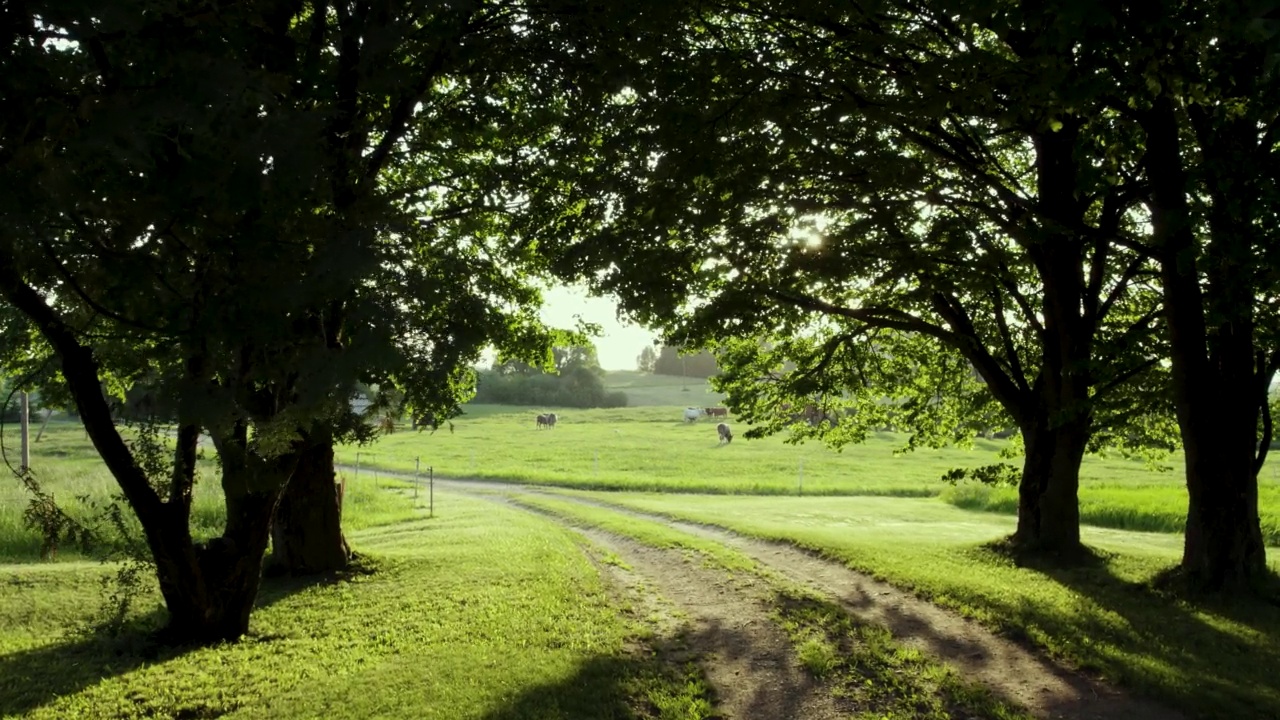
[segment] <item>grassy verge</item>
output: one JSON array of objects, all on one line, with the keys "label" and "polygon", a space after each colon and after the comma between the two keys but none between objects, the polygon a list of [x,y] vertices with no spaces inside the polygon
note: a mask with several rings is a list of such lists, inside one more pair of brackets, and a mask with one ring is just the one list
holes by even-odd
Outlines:
[{"label": "grassy verge", "polygon": [[861,718],[924,718],[938,720],[954,717],[975,717],[1024,720],[1030,717],[924,655],[896,644],[886,629],[857,621],[834,605],[790,585],[742,553],[716,542],[680,531],[659,522],[640,519],[605,508],[550,498],[521,495],[512,500],[571,520],[625,536],[652,547],[676,548],[699,553],[707,560],[732,572],[750,571],[770,583],[775,593],[774,613],[794,641],[799,662],[817,677],[831,679],[836,696],[853,700]]},{"label": "grassy verge", "polygon": [[1280,683],[1271,669],[1280,661],[1280,610],[1274,605],[1249,601],[1213,606],[1192,605],[1152,590],[1149,582],[1178,558],[1178,537],[1085,528],[1085,540],[1102,555],[1098,565],[1073,570],[1019,567],[984,545],[1012,530],[1012,521],[1001,516],[966,512],[935,501],[888,498],[709,498],[702,496],[591,494],[592,498],[681,519],[714,524],[756,537],[793,542],[909,590],[1001,631],[1020,636],[1071,664],[1090,670],[1204,718],[1280,718]]},{"label": "grassy verge", "polygon": [[[111,638],[68,630],[94,621],[99,582],[112,568],[88,562],[0,566],[0,711],[0,716],[125,718],[130,717],[380,717],[517,719],[662,717],[677,720],[700,719],[697,679],[680,668],[664,668],[625,648],[638,629],[613,609],[599,575],[570,534],[543,518],[462,497],[448,496],[433,521],[422,519],[354,532],[353,540],[372,557],[377,571],[326,584],[270,583],[261,597],[249,638],[237,644],[183,651],[151,646],[139,629]],[[130,617],[137,628],[147,627],[159,609],[154,587],[144,587]]]}]

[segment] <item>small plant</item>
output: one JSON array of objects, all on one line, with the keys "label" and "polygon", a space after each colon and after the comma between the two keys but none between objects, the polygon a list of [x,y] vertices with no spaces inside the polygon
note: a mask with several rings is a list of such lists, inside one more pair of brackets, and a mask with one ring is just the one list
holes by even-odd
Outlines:
[{"label": "small plant", "polygon": [[837,649],[825,638],[812,636],[797,645],[797,654],[802,665],[817,678],[821,679],[830,674],[839,664]]}]

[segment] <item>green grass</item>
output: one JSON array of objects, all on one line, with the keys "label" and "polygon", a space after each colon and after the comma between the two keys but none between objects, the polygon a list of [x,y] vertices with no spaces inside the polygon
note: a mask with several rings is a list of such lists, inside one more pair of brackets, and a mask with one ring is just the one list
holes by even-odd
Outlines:
[{"label": "green grass", "polygon": [[[0,716],[37,718],[266,717],[505,719],[662,717],[671,720],[691,720],[710,716],[701,677],[687,667],[665,668],[627,649],[639,628],[613,609],[599,575],[569,532],[538,516],[463,497],[443,495],[434,520],[419,519],[352,532],[352,543],[371,557],[376,571],[329,583],[275,582],[264,590],[247,639],[235,644],[182,651],[152,646],[137,631],[111,638],[68,631],[94,620],[100,580],[112,573],[109,565],[72,562],[0,566]],[[134,622],[145,627],[160,609],[152,586],[146,588],[133,615]]]},{"label": "green grass", "polygon": [[[62,509],[74,518],[89,522],[121,492],[79,424],[71,422],[50,422],[40,442],[31,444],[31,468],[43,490],[51,494]],[[413,508],[391,494],[379,491],[378,486],[405,485],[402,481],[377,480],[371,474],[357,479],[350,476],[344,501],[343,529],[354,530],[403,521],[414,516]],[[40,559],[41,535],[23,523],[23,513],[29,502],[31,494],[10,474],[8,479],[0,483],[0,562],[36,561]],[[192,532],[197,539],[212,537],[221,533],[225,517],[222,489],[219,485],[216,464],[210,457],[203,457],[199,463],[192,507]],[[73,548],[58,548],[57,560],[86,559]],[[125,514],[135,533],[140,531],[132,514]],[[17,440],[5,433],[6,448]]]},{"label": "green grass", "polygon": [[[743,427],[737,425],[739,438],[720,447],[712,422],[683,423],[679,406],[596,410],[552,409],[561,416],[556,430],[536,430],[533,419],[539,410],[472,404],[452,428],[433,433],[406,431],[383,437],[371,446],[339,448],[339,461],[354,466],[359,452],[361,466],[412,472],[415,458],[441,476],[480,478],[600,490],[653,491],[730,494],[938,496],[960,507],[1016,515],[1016,493],[1011,489],[963,484],[954,488],[938,480],[948,469],[997,463],[1005,441],[976,440],[974,449],[919,450],[902,456],[893,453],[905,443],[904,435],[875,433],[866,443],[835,452],[817,444],[788,445],[779,437],[751,441],[741,437]],[[1183,531],[1187,498],[1180,470],[1158,472],[1137,461],[1090,456],[1083,461],[1080,493],[1082,522],[1111,528],[1176,533]],[[1280,545],[1280,480],[1274,478],[1280,464],[1271,463],[1260,475],[1260,512],[1267,542]],[[1170,467],[1180,468],[1180,455],[1169,459]]]},{"label": "green grass", "polygon": [[[1085,527],[1084,540],[1104,556],[1098,566],[1072,570],[1019,567],[983,545],[1011,532],[1014,521],[1001,515],[963,511],[935,500],[876,497],[817,498],[718,497],[683,495],[582,493],[592,498],[687,520],[710,523],[759,537],[796,543],[892,583],[999,630],[1023,637],[1055,656],[1206,718],[1280,718],[1280,683],[1272,669],[1280,662],[1280,612],[1275,605],[1250,602],[1197,606],[1164,595],[1150,588],[1150,580],[1177,560],[1181,540],[1176,536]],[[1272,568],[1280,570],[1280,550],[1271,548]]]},{"label": "green grass", "polygon": [[859,711],[857,717],[869,720],[920,718],[943,720],[953,717],[979,717],[1000,720],[1027,720],[1029,716],[919,652],[897,644],[887,629],[853,619],[839,607],[785,581],[738,550],[675,529],[663,523],[628,515],[603,507],[545,497],[518,495],[511,500],[662,549],[679,549],[699,554],[707,561],[733,572],[751,572],[770,584],[774,592],[774,615],[792,640],[800,663],[819,679],[834,676],[836,696],[851,699]]}]

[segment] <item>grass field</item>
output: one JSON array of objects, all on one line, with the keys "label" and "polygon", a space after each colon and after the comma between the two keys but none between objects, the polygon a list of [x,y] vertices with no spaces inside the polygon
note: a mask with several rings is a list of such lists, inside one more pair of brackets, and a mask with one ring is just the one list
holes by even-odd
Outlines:
[{"label": "grass field", "polygon": [[[472,404],[453,426],[434,433],[405,431],[382,438],[371,446],[341,448],[337,454],[342,463],[370,468],[413,471],[415,459],[444,477],[473,477],[602,490],[659,491],[730,494],[939,496],[957,506],[1009,515],[1016,513],[1016,491],[968,484],[952,487],[938,480],[949,468],[997,463],[1004,441],[977,440],[974,449],[919,450],[905,455],[893,455],[904,443],[903,436],[883,432],[838,453],[814,443],[793,446],[776,437],[759,440],[739,439],[720,447],[712,422],[683,423],[680,406],[589,410],[554,409],[561,417],[555,430],[537,430],[532,419],[539,410]],[[1080,497],[1082,522],[1096,526],[1145,531],[1181,532],[1185,523],[1186,496],[1177,456],[1169,459],[1175,469],[1158,473],[1140,462],[1115,458],[1088,457],[1084,460]],[[1264,533],[1269,543],[1280,544],[1280,483],[1272,478],[1280,464],[1271,461],[1260,476],[1260,504]]]},{"label": "grass field", "polygon": [[[377,717],[520,719],[657,717],[692,720],[706,716],[706,688],[698,676],[667,668],[625,649],[644,629],[611,606],[598,574],[569,533],[539,516],[449,495],[446,514],[352,532],[352,544],[370,557],[376,572],[337,582],[308,585],[269,582],[253,619],[251,637],[237,644],[182,652],[149,646],[137,632],[113,638],[78,634],[73,629],[94,621],[99,582],[111,567],[81,561],[0,567],[0,716],[40,718]],[[150,587],[134,616],[144,626],[160,607]],[[404,494],[383,493],[411,512]]]},{"label": "grass field", "polygon": [[[981,545],[1010,532],[1013,522],[998,515],[964,511],[936,501],[885,497],[780,498],[661,494],[569,492],[576,495],[679,518],[718,525],[758,537],[794,542],[954,609],[989,626],[1024,637],[1054,655],[1207,718],[1280,718],[1280,684],[1272,670],[1280,660],[1280,612],[1273,604],[1249,603],[1201,608],[1163,596],[1147,587],[1151,578],[1177,560],[1180,545],[1176,536],[1085,528],[1085,540],[1105,556],[1097,567],[1075,570],[1020,568]],[[1271,566],[1280,571],[1280,549],[1270,549]]]}]

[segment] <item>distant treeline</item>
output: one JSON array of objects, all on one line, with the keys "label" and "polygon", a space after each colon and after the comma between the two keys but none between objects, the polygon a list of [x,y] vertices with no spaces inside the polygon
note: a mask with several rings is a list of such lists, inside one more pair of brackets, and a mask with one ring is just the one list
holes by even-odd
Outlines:
[{"label": "distant treeline", "polygon": [[594,347],[556,348],[554,352],[556,372],[548,373],[518,361],[495,363],[491,369],[480,373],[474,402],[480,403],[548,407],[602,408],[626,407],[628,403],[627,395],[621,391],[607,392],[603,382],[604,371],[600,368]]},{"label": "distant treeline", "polygon": [[715,357],[707,349],[684,357],[679,354],[679,348],[672,346],[664,346],[656,353],[652,346],[646,346],[637,358],[637,368],[642,372],[663,375],[679,376],[706,379],[718,375],[720,371]]}]

